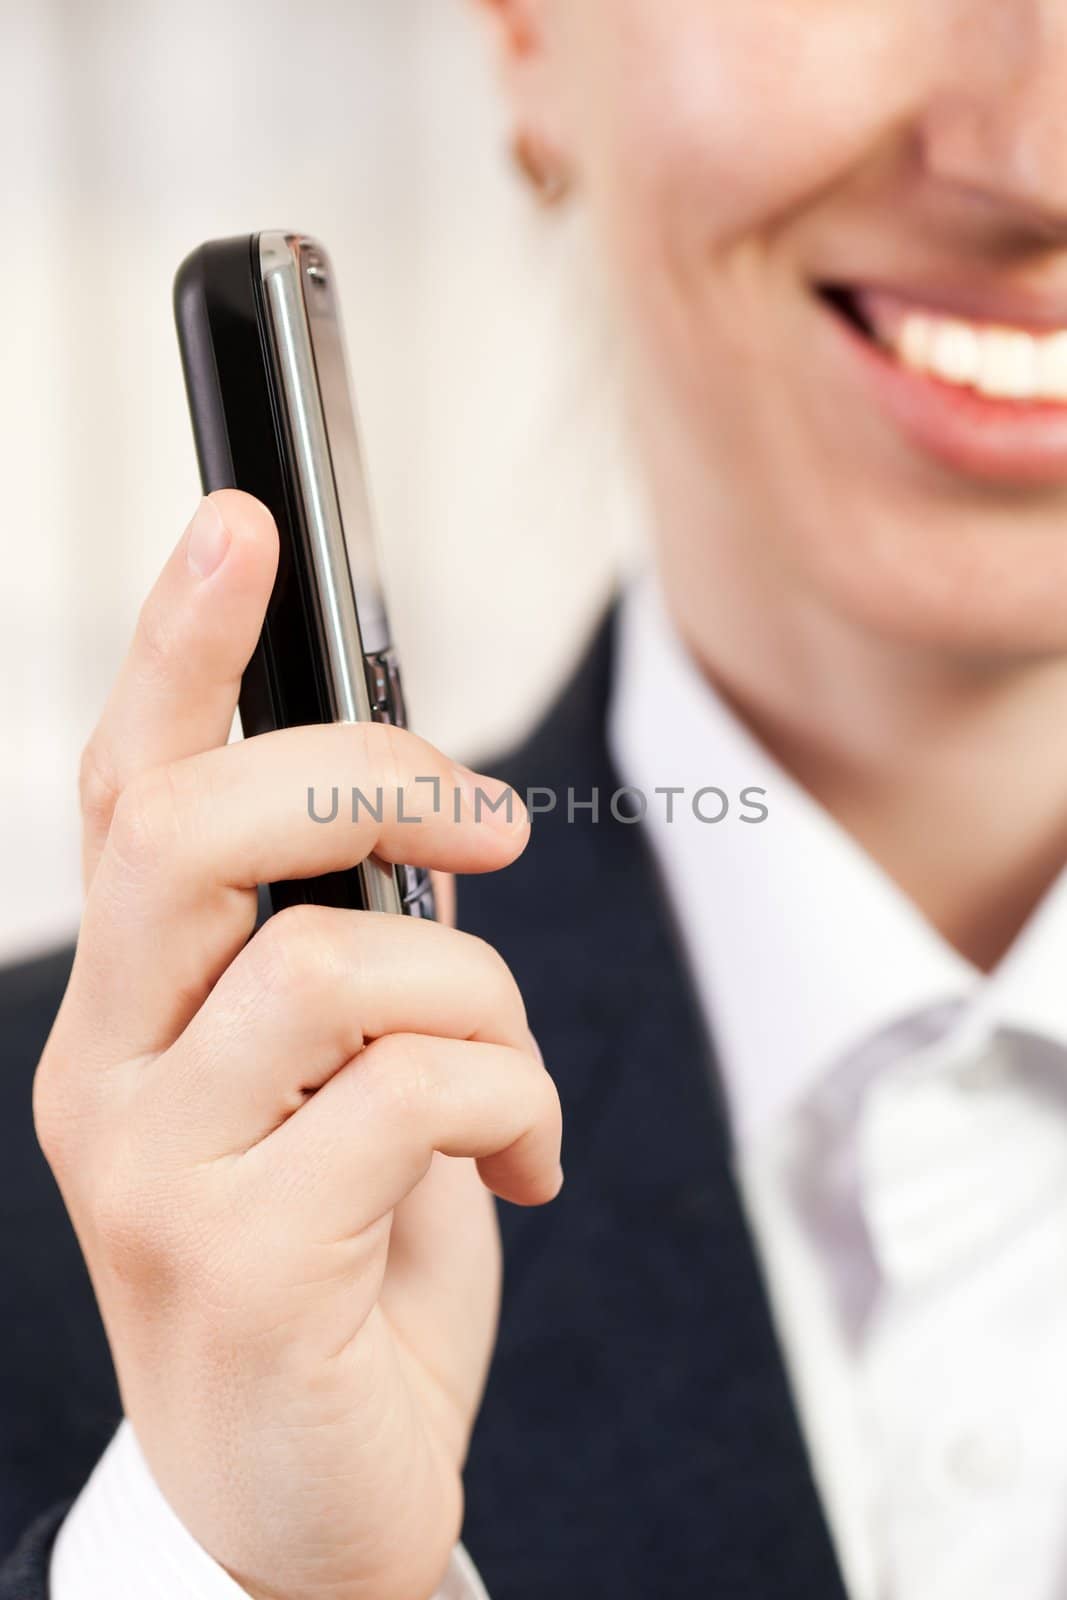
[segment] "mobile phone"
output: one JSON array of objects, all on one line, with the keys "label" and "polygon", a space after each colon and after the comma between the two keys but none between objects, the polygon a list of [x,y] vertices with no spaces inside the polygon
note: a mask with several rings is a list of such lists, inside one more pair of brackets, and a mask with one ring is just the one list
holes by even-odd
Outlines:
[{"label": "mobile phone", "polygon": [[[278,230],[207,242],[190,254],[177,271],[174,290],[175,317],[203,490],[237,487],[261,500],[275,517],[280,539],[279,570],[260,638],[242,681],[239,708],[245,736],[319,722],[378,722],[406,725],[400,671],[391,640],[349,379],[334,270],[321,243],[300,233]],[[311,880],[269,885],[270,909],[309,903],[433,917],[433,892],[428,870],[388,864],[373,856],[352,869]]]}]

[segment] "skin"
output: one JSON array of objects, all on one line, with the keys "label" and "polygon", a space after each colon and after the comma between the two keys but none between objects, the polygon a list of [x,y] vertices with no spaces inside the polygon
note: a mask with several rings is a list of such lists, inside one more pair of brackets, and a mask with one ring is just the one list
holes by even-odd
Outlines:
[{"label": "skin", "polygon": [[[294,828],[292,796],[316,781],[404,790],[408,815],[426,807],[420,774],[462,783],[447,758],[405,733],[307,729],[225,748],[240,675],[255,642],[273,578],[277,536],[262,507],[223,493],[164,570],[83,765],[87,902],[74,975],[37,1078],[37,1125],[89,1260],[130,1416],[154,1474],[188,1528],[252,1595],[281,1600],[428,1600],[461,1524],[461,1468],[493,1340],[500,1264],[488,1190],[521,1204],[545,1203],[559,1190],[559,1107],[510,976],[492,951],[452,929],[337,912],[290,912],[252,938],[255,882],[349,866],[372,850],[449,872],[503,868],[526,844],[526,822],[427,819],[424,827]],[[769,744],[966,954],[993,963],[1062,862],[1067,841],[1067,701],[1067,492],[1062,484],[981,484],[924,456],[855,392],[828,344],[812,281],[933,273],[1061,293],[1067,322],[1067,17],[1057,0],[480,0],[493,28],[517,135],[590,213],[626,348],[635,443],[648,478],[667,599],[693,653]]]},{"label": "skin", "polygon": [[[187,533],[147,602],[128,659],[82,764],[87,902],[73,974],[34,1084],[37,1129],[79,1235],[115,1357],[124,1405],[158,1484],[193,1535],[254,1597],[411,1599],[435,1590],[461,1525],[460,1472],[496,1326],[500,1262],[490,1191],[523,1206],[551,1200],[561,1186],[559,1099],[530,1036],[519,991],[501,959],[483,942],[436,923],[314,908],[283,911],[255,935],[256,884],[335,871],[375,853],[444,871],[493,871],[523,850],[529,829],[522,804],[476,819],[466,798],[457,824],[451,797],[473,778],[413,734],[386,728],[305,728],[225,747],[241,673],[256,640],[273,580],[278,538],[266,510],[244,495],[223,491],[203,508],[215,567],[204,576],[201,547]],[[307,783],[385,794],[384,821],[315,825],[304,811]],[[437,776],[448,802],[435,814],[426,776]]]},{"label": "skin", "polygon": [[987,967],[1002,953],[1067,852],[1067,742],[1047,737],[1067,709],[1067,487],[991,485],[936,464],[903,439],[841,372],[810,286],[817,281],[908,283],[943,276],[958,284],[1043,292],[1067,325],[1067,15],[1057,0],[493,0],[492,13],[517,126],[592,216],[608,295],[628,359],[633,437],[651,494],[657,554],[672,612],[693,653],[771,747],[965,954]]}]

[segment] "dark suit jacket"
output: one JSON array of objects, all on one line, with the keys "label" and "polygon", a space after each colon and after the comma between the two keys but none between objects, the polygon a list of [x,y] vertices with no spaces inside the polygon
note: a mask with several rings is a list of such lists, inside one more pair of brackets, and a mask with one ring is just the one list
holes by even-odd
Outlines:
[{"label": "dark suit jacket", "polygon": [[[521,790],[545,786],[564,796],[557,812],[539,819],[526,857],[507,872],[461,885],[460,923],[497,944],[515,973],[564,1105],[566,1187],[558,1203],[538,1213],[502,1207],[507,1265],[503,1328],[467,1471],[466,1542],[496,1600],[842,1600],[843,1590],[797,1424],[752,1246],[732,1177],[711,1052],[640,827],[612,819],[606,802],[617,787],[603,732],[612,647],[609,623],[556,707],[521,752],[491,767]],[[70,968],[66,954],[0,976],[0,1040],[7,1096],[0,1136],[4,1316],[0,1349],[0,1550],[17,1546],[0,1576],[0,1600],[44,1600],[49,1548],[65,1504],[86,1477],[119,1419],[110,1360],[83,1266],[30,1125],[30,1079]],[[567,819],[566,790],[580,800],[601,790],[601,821]]]}]

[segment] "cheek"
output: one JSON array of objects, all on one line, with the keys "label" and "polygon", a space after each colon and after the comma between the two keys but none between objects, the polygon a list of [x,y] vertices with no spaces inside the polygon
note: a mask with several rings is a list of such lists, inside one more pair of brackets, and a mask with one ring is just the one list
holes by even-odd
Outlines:
[{"label": "cheek", "polygon": [[[657,248],[680,260],[702,258],[753,235],[765,235],[853,168],[901,114],[904,85],[915,83],[916,24],[905,18],[919,0],[658,0],[570,0],[559,26],[569,34],[567,57],[574,64],[569,111],[591,204],[614,244],[644,266]],[[905,43],[912,71],[904,71]]]}]

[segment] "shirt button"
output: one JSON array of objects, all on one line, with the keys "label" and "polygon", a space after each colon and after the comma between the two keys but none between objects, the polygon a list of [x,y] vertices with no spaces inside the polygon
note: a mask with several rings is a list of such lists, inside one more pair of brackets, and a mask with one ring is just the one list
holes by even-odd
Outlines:
[{"label": "shirt button", "polygon": [[951,1442],[946,1452],[945,1462],[950,1479],[958,1488],[974,1493],[994,1493],[1007,1491],[1018,1481],[1021,1467],[1022,1443],[1018,1430],[1009,1424],[962,1432]]}]

